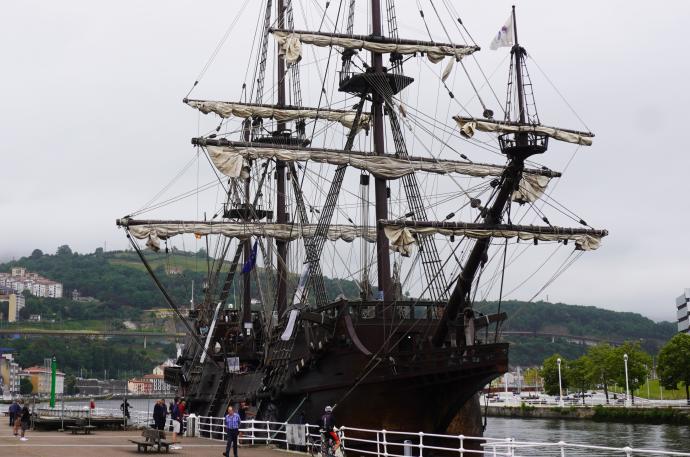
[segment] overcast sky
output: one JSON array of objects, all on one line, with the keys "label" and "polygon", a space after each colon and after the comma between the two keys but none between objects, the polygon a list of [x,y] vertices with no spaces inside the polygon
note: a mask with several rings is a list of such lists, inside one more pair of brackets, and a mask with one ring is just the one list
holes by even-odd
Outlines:
[{"label": "overcast sky", "polygon": [[[6,2],[0,20],[0,40],[2,51],[0,126],[0,215],[0,260],[27,255],[36,247],[50,253],[63,243],[82,253],[106,244],[108,249],[126,248],[127,242],[113,220],[146,203],[194,154],[188,139],[197,134],[197,115],[180,103],[244,1],[209,1],[37,1]],[[557,2],[550,0],[517,1],[520,38],[533,57],[596,135],[595,146],[579,151],[556,195],[583,215],[593,225],[611,230],[602,248],[578,263],[547,291],[551,300],[639,312],[655,319],[674,319],[674,298],[690,285],[690,245],[685,238],[690,221],[687,184],[689,163],[685,134],[690,102],[687,80],[690,73],[687,37],[690,2],[597,1]],[[205,95],[236,100],[245,69],[259,2],[252,1],[208,75]],[[454,2],[468,29],[484,50],[477,57],[491,70],[501,60],[487,48],[492,37],[508,17],[511,2],[496,0],[489,2]],[[398,14],[401,29],[408,26],[414,35],[423,30],[414,0],[400,0]],[[561,98],[540,88],[547,110]],[[323,0],[299,0],[313,15]],[[466,82],[452,89],[470,97]],[[573,116],[563,105],[554,115]],[[419,0],[430,15],[429,1]]]}]

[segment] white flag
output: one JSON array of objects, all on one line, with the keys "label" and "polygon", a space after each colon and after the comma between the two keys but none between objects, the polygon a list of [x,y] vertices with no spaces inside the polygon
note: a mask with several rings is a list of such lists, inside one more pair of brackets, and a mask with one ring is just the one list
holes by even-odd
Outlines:
[{"label": "white flag", "polygon": [[508,19],[493,39],[490,45],[490,50],[495,50],[501,47],[509,47],[513,46],[514,42],[514,38],[512,14]]}]

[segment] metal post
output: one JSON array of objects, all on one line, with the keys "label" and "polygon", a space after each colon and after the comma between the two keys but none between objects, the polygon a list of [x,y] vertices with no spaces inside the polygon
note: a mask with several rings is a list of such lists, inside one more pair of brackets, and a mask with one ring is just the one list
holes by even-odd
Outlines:
[{"label": "metal post", "polygon": [[625,372],[626,386],[626,396],[625,405],[626,407],[630,407],[630,392],[629,388],[628,369],[628,357],[627,353],[623,355]]},{"label": "metal post", "polygon": [[562,389],[561,365],[561,360],[559,357],[557,360],[558,371],[559,385],[559,406],[562,407],[564,406],[563,394]]}]

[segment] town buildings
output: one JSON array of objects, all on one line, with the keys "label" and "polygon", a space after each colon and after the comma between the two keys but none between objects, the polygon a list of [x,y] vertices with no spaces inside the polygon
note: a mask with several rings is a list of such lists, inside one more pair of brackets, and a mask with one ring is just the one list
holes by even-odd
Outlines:
[{"label": "town buildings", "polygon": [[9,353],[0,355],[0,395],[6,399],[12,398],[19,394],[20,390],[20,370],[18,365],[14,360],[13,355]]},{"label": "town buildings", "polygon": [[22,294],[25,290],[32,295],[39,297],[54,298],[63,298],[63,286],[62,284],[43,277],[36,273],[30,272],[22,267],[13,267],[9,273],[5,272],[0,272],[0,287],[5,287],[12,290],[17,294]]},{"label": "town buildings", "polygon": [[686,333],[690,334],[690,289],[685,289],[684,293],[676,299],[678,333]]},{"label": "town buildings", "polygon": [[173,364],[174,360],[170,359],[157,366],[153,369],[151,374],[147,374],[142,377],[137,378],[133,378],[128,381],[128,390],[130,393],[145,394],[157,394],[166,395],[170,394],[172,390],[171,386],[164,381],[164,376],[163,372],[165,367]]},{"label": "town buildings", "polygon": [[[33,366],[20,372],[20,377],[27,378],[31,381],[33,387],[32,394],[51,394],[51,369],[47,366]],[[56,376],[56,385],[55,394],[63,394],[64,390],[64,379],[65,375],[63,372],[57,371]]]}]

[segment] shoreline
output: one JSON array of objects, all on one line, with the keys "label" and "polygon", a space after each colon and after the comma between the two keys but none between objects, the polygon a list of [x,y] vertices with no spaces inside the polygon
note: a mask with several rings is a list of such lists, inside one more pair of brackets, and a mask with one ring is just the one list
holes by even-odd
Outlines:
[{"label": "shoreline", "polygon": [[587,406],[571,406],[561,407],[557,406],[547,407],[538,407],[524,404],[520,406],[502,406],[490,405],[486,407],[485,412],[488,417],[498,417],[527,419],[531,418],[540,419],[590,420],[601,422],[610,422],[633,423],[683,425],[690,425],[690,408],[672,407],[607,407],[599,405],[593,407]]}]

